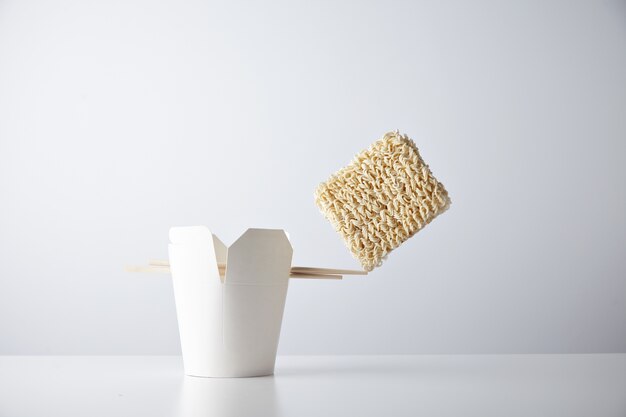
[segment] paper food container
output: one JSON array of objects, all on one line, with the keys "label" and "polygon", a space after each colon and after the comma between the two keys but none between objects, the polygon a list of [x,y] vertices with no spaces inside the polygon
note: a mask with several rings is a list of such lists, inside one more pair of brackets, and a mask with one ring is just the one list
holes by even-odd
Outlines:
[{"label": "paper food container", "polygon": [[[209,377],[247,377],[269,375],[273,374],[286,296],[288,288],[293,249],[284,230],[264,229],[249,229],[228,248],[207,228],[202,226],[170,228],[169,261],[172,278],[185,374],[190,376]],[[225,276],[220,277],[219,263],[226,264]]]}]

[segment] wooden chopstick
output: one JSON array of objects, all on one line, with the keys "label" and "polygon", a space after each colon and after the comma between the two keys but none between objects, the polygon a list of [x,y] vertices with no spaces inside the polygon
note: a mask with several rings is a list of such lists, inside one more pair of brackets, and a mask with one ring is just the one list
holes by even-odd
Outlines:
[{"label": "wooden chopstick", "polygon": [[305,279],[333,279],[340,280],[343,278],[342,275],[332,274],[310,274],[296,273],[292,272],[291,274],[290,272],[290,278]]},{"label": "wooden chopstick", "polygon": [[[169,266],[161,265],[139,266],[129,266],[124,267],[127,272],[135,272],[158,273],[170,273],[170,269]],[[295,272],[290,272],[290,278],[305,279],[342,279],[342,275],[334,274],[310,274]],[[224,269],[219,268],[220,276],[224,277]]]},{"label": "wooden chopstick", "polygon": [[[291,271],[293,273],[298,273],[312,275],[366,275],[369,274],[365,271],[344,269],[324,268],[310,267],[292,266]],[[169,267],[169,262],[166,260],[150,260],[149,263],[150,266],[165,266]],[[218,268],[221,270],[226,268],[226,264],[222,263],[218,263]]]},{"label": "wooden chopstick", "polygon": [[303,273],[320,274],[329,274],[352,275],[366,275],[369,274],[365,271],[354,270],[342,269],[326,268],[310,267],[306,267],[294,266],[291,268],[291,272]]}]

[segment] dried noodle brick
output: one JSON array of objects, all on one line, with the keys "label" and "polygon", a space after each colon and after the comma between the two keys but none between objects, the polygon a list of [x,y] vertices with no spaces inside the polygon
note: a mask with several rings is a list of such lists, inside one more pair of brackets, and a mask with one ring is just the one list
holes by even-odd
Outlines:
[{"label": "dried noodle brick", "polygon": [[315,192],[315,202],[321,211],[339,233],[354,256],[367,272],[379,266],[390,252],[416,233],[449,207],[450,200],[444,186],[437,181],[421,157],[415,143],[405,135],[401,135],[397,131],[388,133],[354,158],[351,163],[334,174],[325,182],[319,185]]}]

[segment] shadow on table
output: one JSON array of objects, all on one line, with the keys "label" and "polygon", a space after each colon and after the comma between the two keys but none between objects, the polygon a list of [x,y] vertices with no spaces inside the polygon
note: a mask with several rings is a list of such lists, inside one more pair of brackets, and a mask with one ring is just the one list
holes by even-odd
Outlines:
[{"label": "shadow on table", "polygon": [[223,417],[236,416],[258,416],[262,415],[275,416],[280,415],[278,408],[277,394],[273,377],[235,378],[208,378],[185,376],[182,383],[178,413],[178,417],[215,416]]}]

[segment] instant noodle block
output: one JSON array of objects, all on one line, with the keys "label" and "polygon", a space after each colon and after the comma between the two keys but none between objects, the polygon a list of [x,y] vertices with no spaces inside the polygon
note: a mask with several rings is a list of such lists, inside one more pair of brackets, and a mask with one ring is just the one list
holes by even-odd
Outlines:
[{"label": "instant noodle block", "polygon": [[421,156],[415,143],[405,135],[396,131],[386,133],[382,138],[356,156],[351,163],[334,174],[325,182],[319,185],[315,192],[315,202],[320,210],[342,237],[350,251],[366,271],[370,271],[376,267],[380,266],[389,253],[415,234],[448,208],[451,202],[445,188],[433,175]]}]

